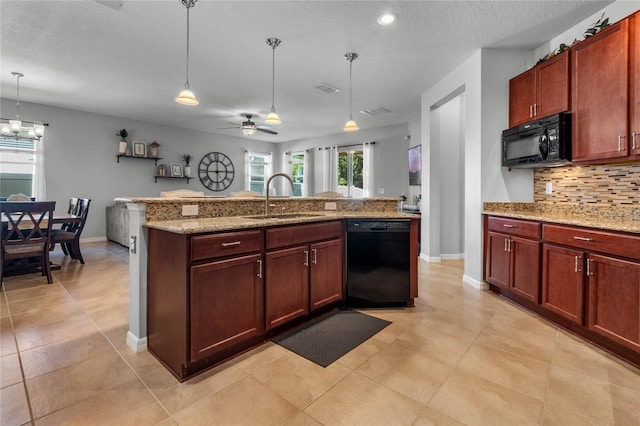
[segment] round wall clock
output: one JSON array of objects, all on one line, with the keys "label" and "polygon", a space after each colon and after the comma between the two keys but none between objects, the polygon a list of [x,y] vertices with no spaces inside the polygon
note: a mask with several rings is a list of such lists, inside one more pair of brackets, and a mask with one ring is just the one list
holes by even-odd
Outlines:
[{"label": "round wall clock", "polygon": [[217,152],[212,152],[205,155],[201,160],[199,164],[198,171],[199,178],[202,184],[207,188],[213,191],[222,191],[228,188],[233,181],[235,172],[233,164],[231,160],[225,154]]}]

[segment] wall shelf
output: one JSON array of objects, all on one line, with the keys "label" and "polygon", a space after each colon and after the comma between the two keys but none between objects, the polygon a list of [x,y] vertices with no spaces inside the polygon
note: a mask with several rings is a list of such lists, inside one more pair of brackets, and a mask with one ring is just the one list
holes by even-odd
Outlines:
[{"label": "wall shelf", "polygon": [[120,157],[128,158],[141,159],[154,160],[156,166],[158,160],[163,159],[160,157],[143,157],[130,155],[122,154],[118,154],[116,155],[118,164],[120,161]]},{"label": "wall shelf", "polygon": [[178,176],[164,176],[154,175],[155,183],[157,183],[157,179],[159,178],[170,179],[186,179],[188,185],[190,179],[193,179],[193,177],[189,177],[183,176],[182,177]]}]

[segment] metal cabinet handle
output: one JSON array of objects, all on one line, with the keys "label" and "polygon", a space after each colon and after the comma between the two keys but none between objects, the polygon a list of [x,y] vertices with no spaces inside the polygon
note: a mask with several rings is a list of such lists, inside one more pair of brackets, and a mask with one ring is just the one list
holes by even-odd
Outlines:
[{"label": "metal cabinet handle", "polygon": [[505,239],[504,242],[504,251],[507,252],[507,245],[509,240],[507,239]]},{"label": "metal cabinet handle", "polygon": [[581,260],[581,256],[575,256],[575,272],[579,272],[581,271],[579,267],[579,260]]},{"label": "metal cabinet handle", "polygon": [[537,103],[535,103],[533,107],[534,107],[534,111],[533,115],[536,116],[537,116]]},{"label": "metal cabinet handle", "polygon": [[590,242],[595,241],[591,238],[577,236],[572,237],[576,240],[583,241],[584,241]]},{"label": "metal cabinet handle", "polygon": [[262,278],[262,268],[263,264],[261,259],[257,260],[259,267],[259,271],[257,275],[258,278]]},{"label": "metal cabinet handle", "polygon": [[504,224],[503,223],[503,227],[508,228],[515,228],[515,226],[514,225]]},{"label": "metal cabinet handle", "polygon": [[511,246],[511,242],[512,242],[509,238],[508,243],[508,250],[506,251],[510,252],[512,251]]},{"label": "metal cabinet handle", "polygon": [[633,133],[632,134],[632,149],[636,149],[639,148],[636,143],[636,136],[640,135],[640,133],[635,132]]},{"label": "metal cabinet handle", "polygon": [[305,266],[309,266],[309,251],[307,250],[304,251],[305,257],[304,267]]},{"label": "metal cabinet handle", "polygon": [[586,274],[588,276],[593,275],[593,271],[592,273],[590,266],[591,259],[589,258],[587,258],[586,263],[587,261],[587,265]]},{"label": "metal cabinet handle", "polygon": [[623,148],[622,142],[622,138],[623,140],[625,137],[624,135],[619,135],[618,138],[618,151],[622,151],[626,149]]},{"label": "metal cabinet handle", "polygon": [[225,247],[230,247],[237,246],[241,244],[241,241],[233,241],[235,242],[221,243],[221,246],[227,248]]},{"label": "metal cabinet handle", "polygon": [[533,116],[533,105],[530,105],[530,118],[534,117]]},{"label": "metal cabinet handle", "polygon": [[317,249],[312,249],[313,257],[312,263],[315,264],[317,264]]}]

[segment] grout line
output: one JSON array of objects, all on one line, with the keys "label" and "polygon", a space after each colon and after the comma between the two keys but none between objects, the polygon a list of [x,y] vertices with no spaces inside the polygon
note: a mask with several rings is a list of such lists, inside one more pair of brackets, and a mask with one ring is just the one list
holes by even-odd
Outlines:
[{"label": "grout line", "polygon": [[543,404],[543,408],[541,416],[539,420],[539,424],[542,425],[544,420],[545,414],[548,408],[548,398],[551,379],[551,374],[554,364],[556,356],[560,331],[559,328],[556,328],[556,333],[554,345],[554,349],[549,369],[545,391]]}]

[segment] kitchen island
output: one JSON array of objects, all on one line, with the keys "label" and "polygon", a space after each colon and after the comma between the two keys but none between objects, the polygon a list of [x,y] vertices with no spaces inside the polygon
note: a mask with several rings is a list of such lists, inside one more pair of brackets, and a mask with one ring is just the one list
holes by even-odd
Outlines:
[{"label": "kitchen island", "polygon": [[398,198],[346,199],[310,197],[306,198],[272,198],[274,215],[263,216],[264,198],[191,198],[134,198],[126,200],[130,215],[131,244],[130,251],[130,328],[126,343],[135,350],[149,349],[179,380],[183,380],[250,347],[263,342],[272,335],[340,304],[345,296],[344,249],[345,233],[344,222],[348,218],[403,219],[411,222],[410,297],[406,304],[411,307],[417,294],[418,219],[415,215],[396,212]]}]

